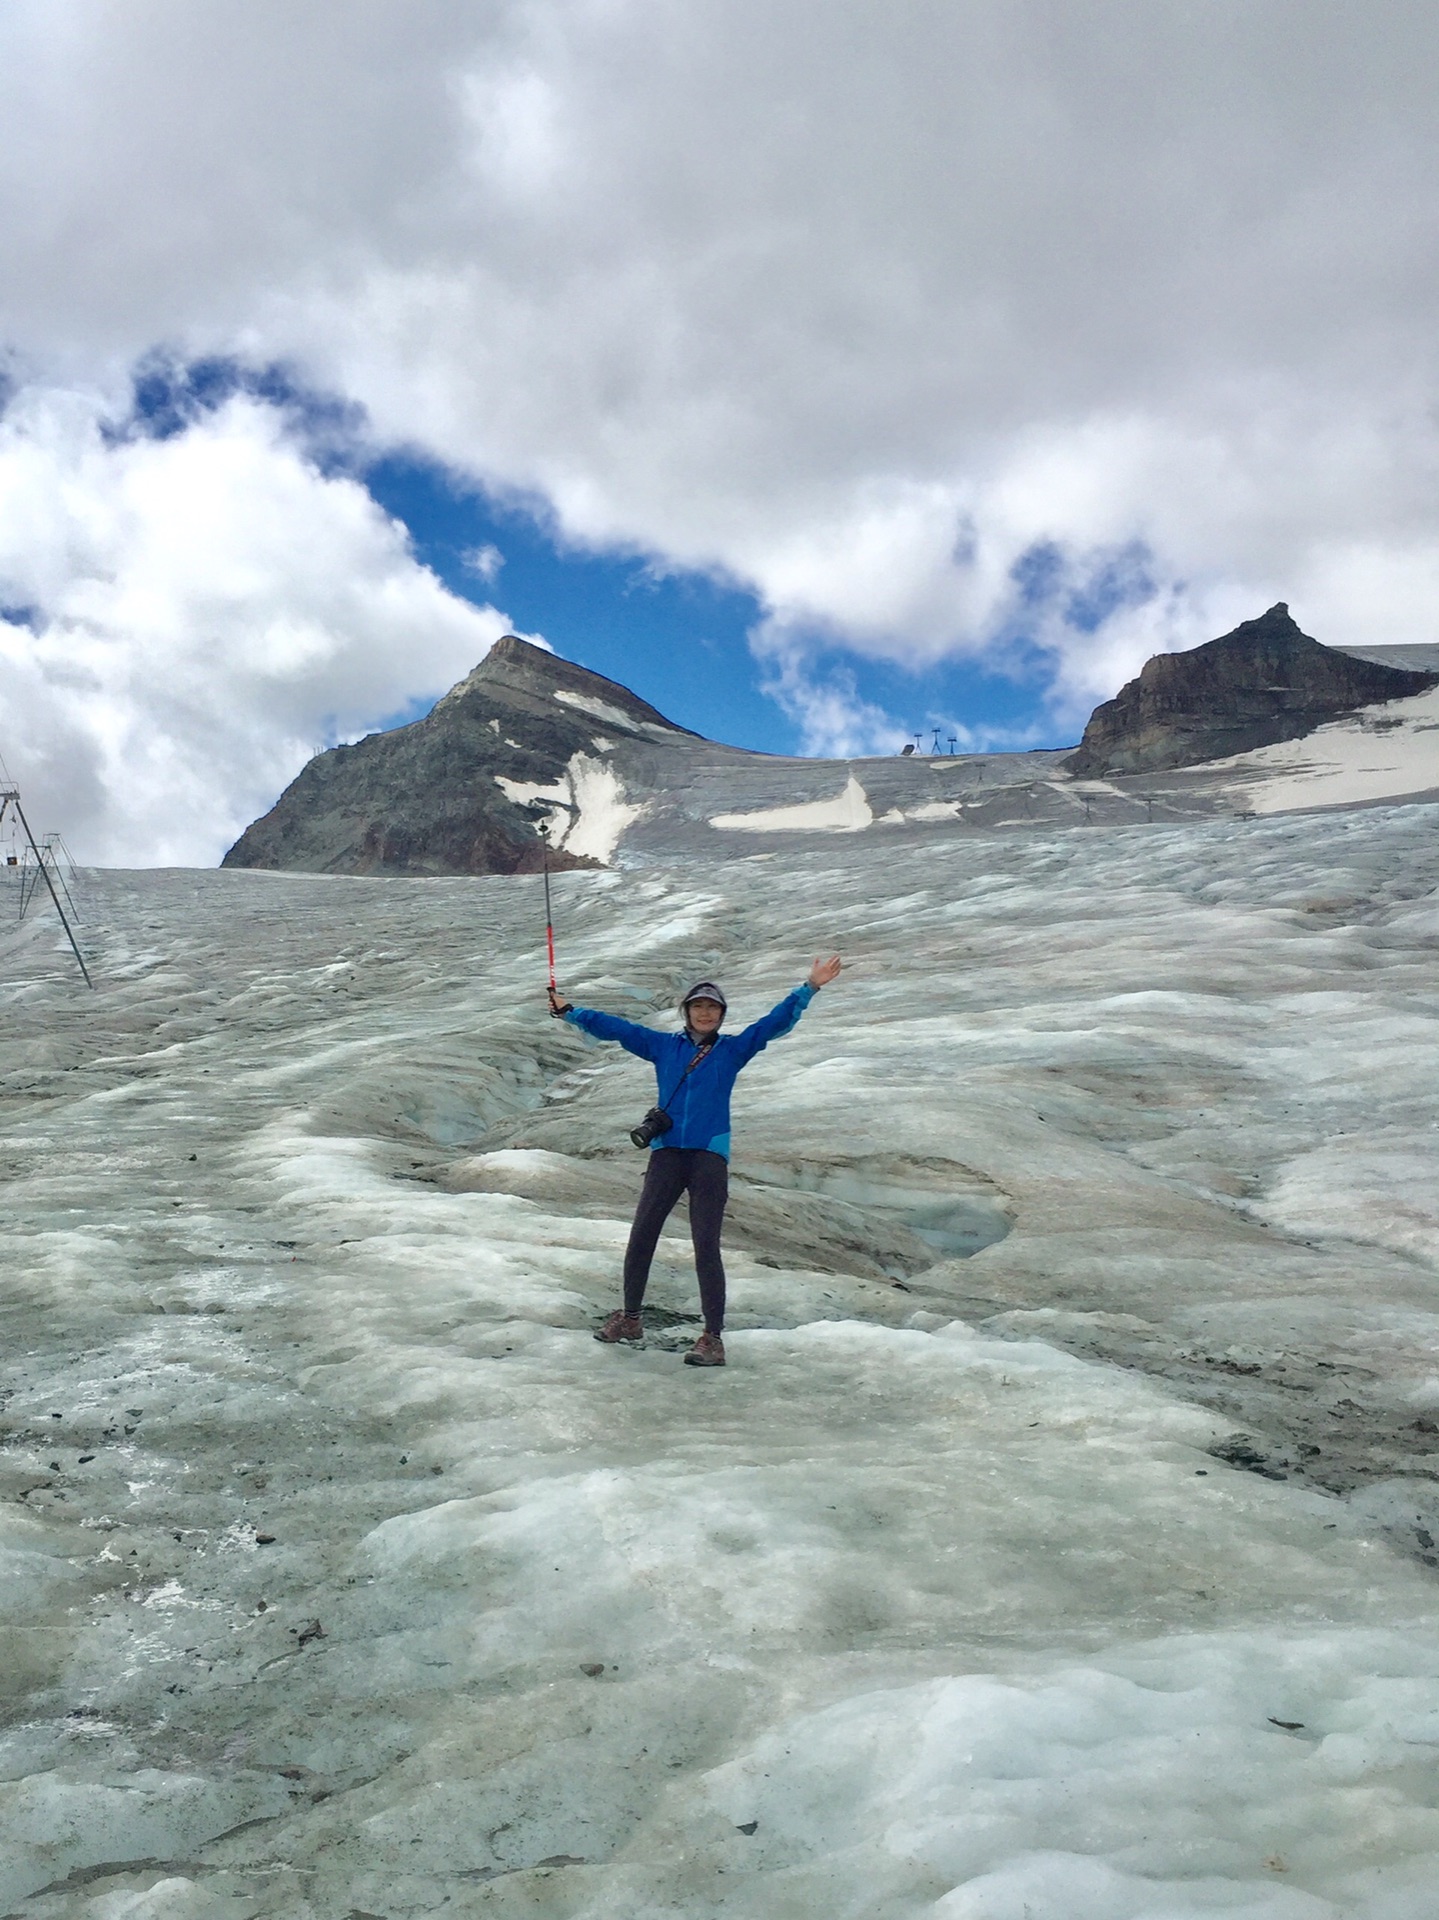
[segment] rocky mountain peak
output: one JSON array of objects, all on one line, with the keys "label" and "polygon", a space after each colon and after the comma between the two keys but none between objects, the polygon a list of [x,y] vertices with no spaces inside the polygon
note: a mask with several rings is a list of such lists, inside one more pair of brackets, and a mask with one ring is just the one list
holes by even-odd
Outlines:
[{"label": "rocky mountain peak", "polygon": [[1436,684],[1436,676],[1377,664],[1331,649],[1303,633],[1281,601],[1229,633],[1189,651],[1155,655],[1113,699],[1096,708],[1068,765],[1071,773],[1084,776],[1152,771],[1202,763],[1307,734],[1325,721],[1368,705],[1410,696]]},{"label": "rocky mountain peak", "polygon": [[668,785],[667,763],[707,744],[622,685],[515,635],[507,635],[419,721],[316,755],[265,816],[254,822],[225,857],[223,865],[354,873],[477,873],[534,871],[543,859],[537,824],[549,824],[549,864],[558,868],[604,863],[622,827],[643,809],[624,796]]},{"label": "rocky mountain peak", "polygon": [[498,640],[471,673],[447,692],[433,710],[436,715],[477,698],[488,706],[496,702],[525,705],[535,699],[569,705],[572,711],[641,728],[657,726],[692,739],[698,737],[674,723],[620,683],[564,659],[548,650],[511,633]]}]

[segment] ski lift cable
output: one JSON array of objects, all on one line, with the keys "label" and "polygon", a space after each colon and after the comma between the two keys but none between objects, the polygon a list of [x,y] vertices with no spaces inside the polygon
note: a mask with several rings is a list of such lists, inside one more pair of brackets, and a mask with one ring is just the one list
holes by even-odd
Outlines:
[{"label": "ski lift cable", "polygon": [[56,847],[60,837],[57,832],[44,835],[41,856],[42,864],[48,864],[65,895],[67,903],[74,918],[79,922],[80,916],[69,887],[60,868]]},{"label": "ski lift cable", "polygon": [[79,865],[64,838],[62,833],[56,831],[53,835],[49,836],[54,842],[58,851],[62,855],[66,866],[73,882],[78,879],[80,872]]},{"label": "ski lift cable", "polygon": [[23,922],[27,915],[38,883],[37,863],[32,854],[32,848],[22,843],[19,847],[19,860],[20,886],[18,919]]},{"label": "ski lift cable", "polygon": [[46,836],[47,841],[53,845],[57,861],[66,878],[68,896],[73,899],[77,921],[82,918],[79,909],[80,902],[86,899],[85,873],[78,863],[62,833],[58,830]]}]

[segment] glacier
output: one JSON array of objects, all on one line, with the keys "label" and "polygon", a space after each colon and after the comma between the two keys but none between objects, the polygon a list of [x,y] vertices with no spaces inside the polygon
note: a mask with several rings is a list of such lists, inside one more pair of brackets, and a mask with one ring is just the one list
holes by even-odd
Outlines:
[{"label": "glacier", "polygon": [[[737,1020],[754,1017],[835,947],[847,971],[738,1084],[728,1369],[707,1375],[679,1364],[698,1312],[682,1218],[660,1245],[644,1352],[599,1348],[641,1166],[624,1135],[650,1101],[643,1066],[543,1017],[543,911],[538,877],[387,880],[234,870],[90,873],[84,910],[92,995],[43,916],[4,934],[5,1349],[0,1467],[0,1911],[34,1920],[335,1920],[440,1913],[574,1920],[851,1920],[1434,1920],[1439,1849],[1439,1095],[1439,813],[1417,804],[1167,821],[1079,814],[983,832],[952,818],[909,830],[725,835],[726,852],[553,878],[563,986],[589,1003],[661,1022],[692,978],[720,978]],[[1270,749],[1249,784],[1301,779],[1293,751]]]}]

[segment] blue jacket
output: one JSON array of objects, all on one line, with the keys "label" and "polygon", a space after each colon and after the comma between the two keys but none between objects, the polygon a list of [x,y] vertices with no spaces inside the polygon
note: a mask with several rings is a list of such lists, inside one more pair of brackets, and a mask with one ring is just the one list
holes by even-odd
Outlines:
[{"label": "blue jacket", "polygon": [[563,1017],[597,1039],[614,1041],[655,1065],[658,1101],[672,1117],[673,1127],[651,1142],[651,1148],[669,1147],[707,1150],[728,1158],[730,1143],[730,1096],[738,1074],[760,1050],[793,1029],[816,990],[806,982],[797,987],[767,1014],[736,1035],[719,1034],[707,1054],[689,1074],[684,1073],[697,1051],[687,1032],[665,1033],[606,1013],[575,1006]]}]

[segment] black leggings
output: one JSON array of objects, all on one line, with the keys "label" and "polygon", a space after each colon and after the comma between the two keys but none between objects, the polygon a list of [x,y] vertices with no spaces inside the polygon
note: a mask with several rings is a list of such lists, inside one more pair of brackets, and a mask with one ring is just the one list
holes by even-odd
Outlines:
[{"label": "black leggings", "polygon": [[624,1269],[624,1310],[637,1315],[642,1304],[654,1252],[664,1223],[682,1194],[688,1189],[691,1233],[706,1331],[718,1334],[723,1331],[726,1291],[720,1247],[723,1218],[728,1196],[728,1165],[724,1156],[702,1149],[654,1148],[649,1151],[649,1163],[625,1254]]}]

